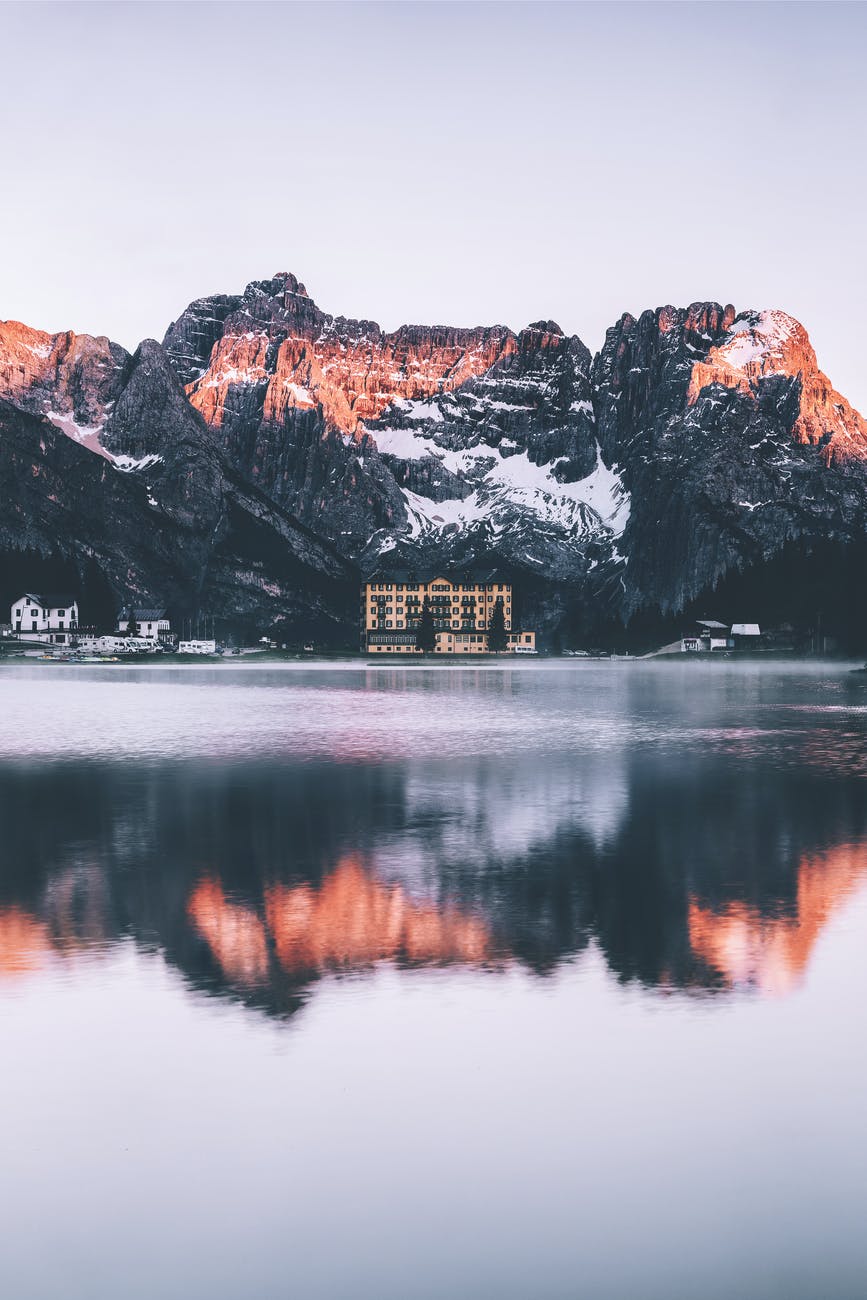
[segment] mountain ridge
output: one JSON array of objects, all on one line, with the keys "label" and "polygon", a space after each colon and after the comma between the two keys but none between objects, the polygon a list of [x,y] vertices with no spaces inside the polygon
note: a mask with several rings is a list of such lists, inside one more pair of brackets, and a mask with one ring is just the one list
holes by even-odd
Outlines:
[{"label": "mountain ridge", "polygon": [[[778,309],[738,312],[731,304],[701,303],[621,315],[596,354],[548,319],[516,332],[506,327],[401,326],[394,331],[321,311],[297,277],[282,272],[236,293],[195,299],[168,327],[162,343],[147,339],[131,354],[102,336],[45,333],[14,322],[0,323],[0,397],[23,415],[41,417],[104,462],[103,470],[142,484],[161,514],[149,523],[218,537],[226,500],[250,518],[268,502],[260,602],[235,601],[221,588],[220,617],[269,624],[308,616],[270,571],[292,527],[323,545],[314,563],[327,587],[332,553],[346,566],[341,581],[382,564],[497,562],[512,569],[531,595],[531,616],[551,632],[579,605],[599,617],[628,619],[649,608],[671,615],[727,576],[769,561],[791,542],[859,541],[867,531],[867,424],[820,370],[805,327]],[[216,542],[189,547],[201,582],[168,582],[187,603],[212,599],[206,578]],[[120,596],[161,598],[156,573],[132,579],[106,556],[107,578]],[[47,531],[39,544],[82,550],[73,519],[55,538]],[[344,594],[330,616],[335,627],[352,625],[351,603]]]}]

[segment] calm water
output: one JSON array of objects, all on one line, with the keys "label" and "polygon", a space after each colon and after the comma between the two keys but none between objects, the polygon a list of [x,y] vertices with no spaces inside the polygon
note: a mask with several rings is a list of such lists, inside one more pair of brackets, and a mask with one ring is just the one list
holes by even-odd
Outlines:
[{"label": "calm water", "polygon": [[528,665],[482,669],[3,668],[0,672],[0,1289],[12,1299],[421,1300],[733,1300],[862,1300],[867,1292],[867,1045],[867,679],[840,669],[686,664]]}]

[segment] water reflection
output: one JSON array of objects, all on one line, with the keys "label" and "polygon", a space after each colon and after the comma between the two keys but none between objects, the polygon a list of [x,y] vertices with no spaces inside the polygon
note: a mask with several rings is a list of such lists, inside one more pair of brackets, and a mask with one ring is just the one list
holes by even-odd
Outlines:
[{"label": "water reflection", "polygon": [[867,878],[867,852],[864,845],[846,844],[814,856],[802,858],[798,866],[795,897],[791,914],[763,914],[759,908],[742,901],[732,902],[715,911],[693,898],[690,902],[688,917],[689,938],[694,951],[711,969],[719,972],[728,986],[753,986],[768,994],[785,994],[802,981],[817,940],[833,914],[841,909]]},{"label": "water reflection", "polygon": [[191,983],[285,1016],[298,1008],[323,974],[362,971],[381,961],[412,965],[460,963],[494,971],[515,962],[543,977],[593,944],[615,978],[669,991],[782,993],[799,983],[826,922],[867,878],[867,819],[859,781],[718,753],[657,759],[624,750],[603,756],[552,753],[545,761],[469,754],[462,762],[420,759],[390,763],[60,763],[0,769],[0,816],[4,830],[0,878],[0,978],[16,978],[131,936],[143,948],[160,949]]}]

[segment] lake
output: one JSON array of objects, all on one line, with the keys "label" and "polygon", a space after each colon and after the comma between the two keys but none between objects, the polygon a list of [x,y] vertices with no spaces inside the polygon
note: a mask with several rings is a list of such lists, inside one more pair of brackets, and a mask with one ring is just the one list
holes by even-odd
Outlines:
[{"label": "lake", "polygon": [[460,667],[0,667],[0,1041],[2,1293],[14,1299],[329,1300],[696,1300],[860,1300],[867,1292],[867,1057],[863,1008],[867,979],[867,678],[841,666],[726,663],[542,663]]}]

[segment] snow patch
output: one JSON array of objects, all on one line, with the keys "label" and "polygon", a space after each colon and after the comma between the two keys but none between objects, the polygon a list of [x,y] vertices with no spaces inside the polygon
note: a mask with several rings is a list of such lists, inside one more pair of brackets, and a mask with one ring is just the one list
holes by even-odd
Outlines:
[{"label": "snow patch", "polygon": [[137,471],[148,467],[154,464],[163,462],[163,456],[156,454],[150,454],[138,459],[125,455],[113,455],[105,453],[113,462],[116,468],[123,472]]},{"label": "snow patch", "polygon": [[71,413],[63,413],[52,411],[46,411],[46,417],[69,438],[106,459],[110,461],[114,459],[102,446],[99,439],[104,425],[85,426],[77,423]]}]

